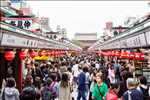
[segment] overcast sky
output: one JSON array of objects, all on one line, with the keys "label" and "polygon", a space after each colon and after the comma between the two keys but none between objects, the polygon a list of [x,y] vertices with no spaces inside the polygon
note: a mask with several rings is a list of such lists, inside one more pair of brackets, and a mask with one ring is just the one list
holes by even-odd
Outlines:
[{"label": "overcast sky", "polygon": [[150,7],[148,7],[147,1],[28,1],[27,4],[30,5],[33,11],[37,16],[38,13],[36,12],[39,12],[39,17],[49,17],[50,21],[50,26],[55,32],[57,24],[58,25],[61,25],[61,27],[65,27],[66,28],[68,33],[67,35],[70,39],[73,38],[74,34],[77,32],[86,33],[97,32],[99,37],[99,35],[103,35],[102,34],[104,26],[105,28],[105,23],[108,21],[112,21],[114,25],[122,25],[127,17],[132,16],[141,16],[145,15],[149,10],[150,12]]}]

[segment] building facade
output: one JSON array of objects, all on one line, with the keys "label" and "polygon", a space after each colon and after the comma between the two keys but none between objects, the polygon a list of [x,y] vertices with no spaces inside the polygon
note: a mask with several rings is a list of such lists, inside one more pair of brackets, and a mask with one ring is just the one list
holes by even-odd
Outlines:
[{"label": "building facade", "polygon": [[94,43],[97,41],[97,33],[76,33],[74,39],[73,40],[76,44],[80,45],[83,49],[87,49],[89,47]]}]

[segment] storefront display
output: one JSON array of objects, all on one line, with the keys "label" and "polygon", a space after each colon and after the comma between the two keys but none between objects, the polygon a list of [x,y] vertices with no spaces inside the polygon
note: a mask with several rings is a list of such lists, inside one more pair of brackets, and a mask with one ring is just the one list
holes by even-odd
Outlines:
[{"label": "storefront display", "polygon": [[150,85],[150,69],[143,69],[143,77],[144,75],[147,79],[147,81]]}]

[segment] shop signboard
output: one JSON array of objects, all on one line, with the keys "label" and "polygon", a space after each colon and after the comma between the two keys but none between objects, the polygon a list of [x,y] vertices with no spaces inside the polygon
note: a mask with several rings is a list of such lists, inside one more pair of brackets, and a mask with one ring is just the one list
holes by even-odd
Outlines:
[{"label": "shop signboard", "polygon": [[19,47],[30,47],[37,48],[38,42],[37,40],[30,39],[26,38],[13,35],[7,34],[3,34],[2,40],[1,43],[2,46],[6,46]]},{"label": "shop signboard", "polygon": [[[32,20],[30,18],[29,21],[27,17],[27,19],[23,18],[11,18],[13,19],[9,18],[8,21],[6,18],[5,22],[11,24],[13,26],[15,26],[22,29],[30,30],[30,28],[32,25]],[[11,19],[11,20],[10,21],[10,19]]]},{"label": "shop signboard", "polygon": [[145,33],[147,34],[146,35],[147,45],[150,46],[150,31]]},{"label": "shop signboard", "polygon": [[1,43],[2,46],[7,46],[20,47],[26,47],[27,46],[27,42],[28,40],[27,39],[16,36],[7,34],[3,34],[2,40]]},{"label": "shop signboard", "polygon": [[38,41],[37,40],[29,39],[28,39],[27,43],[27,47],[32,47],[36,48],[38,44]]},{"label": "shop signboard", "polygon": [[146,41],[144,33],[142,34],[141,34],[138,36],[139,38],[140,43],[141,47],[144,46],[146,46]]},{"label": "shop signboard", "polygon": [[37,43],[38,48],[47,48],[47,44],[46,46],[47,43],[44,41],[38,41],[38,45]]},{"label": "shop signboard", "polygon": [[119,41],[114,41],[116,42],[113,42],[103,47],[107,47],[104,49],[115,49],[120,48]]},{"label": "shop signboard", "polygon": [[144,34],[140,34],[140,35],[132,37],[127,39],[127,46],[128,48],[135,47],[139,47],[146,46],[146,40]]},{"label": "shop signboard", "polygon": [[120,48],[127,48],[127,40],[126,39],[124,40],[120,40]]}]

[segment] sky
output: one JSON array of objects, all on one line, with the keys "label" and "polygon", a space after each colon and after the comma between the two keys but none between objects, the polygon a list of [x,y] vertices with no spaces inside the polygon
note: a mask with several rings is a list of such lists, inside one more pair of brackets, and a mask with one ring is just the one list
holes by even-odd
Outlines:
[{"label": "sky", "polygon": [[141,16],[145,15],[149,10],[150,12],[150,8],[147,3],[149,1],[27,1],[27,4],[31,7],[34,14],[40,17],[48,17],[50,20],[50,26],[54,32],[56,30],[56,26],[59,25],[63,28],[66,28],[67,30],[67,35],[69,39],[72,39],[73,38],[75,33],[93,33],[97,32],[99,37],[100,36],[101,36],[104,30],[103,30],[105,27],[105,23],[109,21],[112,21],[114,26],[121,25],[123,25],[125,20],[128,18],[126,17],[137,16]]}]

